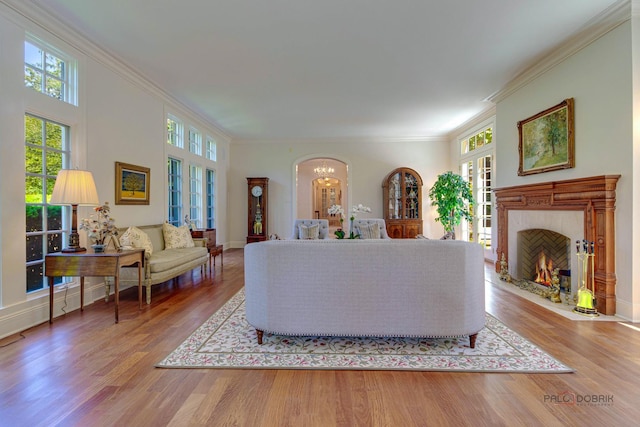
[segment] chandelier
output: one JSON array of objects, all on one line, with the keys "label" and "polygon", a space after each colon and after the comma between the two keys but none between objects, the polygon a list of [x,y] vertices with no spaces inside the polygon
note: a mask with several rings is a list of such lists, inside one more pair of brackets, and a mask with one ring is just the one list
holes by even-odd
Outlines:
[{"label": "chandelier", "polygon": [[317,167],[313,170],[316,175],[321,178],[326,178],[333,175],[335,171],[334,168],[330,167],[327,166],[326,161],[321,164],[322,165]]}]

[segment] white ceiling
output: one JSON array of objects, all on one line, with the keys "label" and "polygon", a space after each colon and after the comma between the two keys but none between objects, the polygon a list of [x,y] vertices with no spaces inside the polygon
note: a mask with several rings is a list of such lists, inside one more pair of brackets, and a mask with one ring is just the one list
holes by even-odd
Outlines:
[{"label": "white ceiling", "polygon": [[266,140],[441,137],[493,106],[487,98],[505,88],[507,84],[576,33],[581,32],[617,0],[181,0],[30,0],[66,23],[204,117],[234,139]]}]

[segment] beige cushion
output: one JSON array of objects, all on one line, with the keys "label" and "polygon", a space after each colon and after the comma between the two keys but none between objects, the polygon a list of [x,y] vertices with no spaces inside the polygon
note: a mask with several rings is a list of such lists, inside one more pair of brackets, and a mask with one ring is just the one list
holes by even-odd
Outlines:
[{"label": "beige cushion", "polygon": [[314,240],[319,238],[319,224],[316,224],[308,226],[301,224],[299,226],[299,238],[302,239],[312,239]]},{"label": "beige cushion", "polygon": [[148,261],[150,265],[150,270],[152,274],[160,273],[186,265],[203,254],[208,257],[208,253],[206,248],[198,247],[189,248],[167,249],[158,252]]},{"label": "beige cushion", "polygon": [[153,246],[150,238],[145,232],[134,226],[131,226],[122,234],[119,240],[122,246],[130,246],[136,248],[144,248],[146,253],[150,256],[153,252]]},{"label": "beige cushion", "polygon": [[363,239],[380,239],[380,233],[379,224],[375,223],[369,224],[361,224],[358,226],[360,238]]},{"label": "beige cushion", "polygon": [[178,227],[168,223],[163,223],[163,233],[165,244],[165,249],[180,248],[189,248],[195,246],[189,228],[185,225]]}]

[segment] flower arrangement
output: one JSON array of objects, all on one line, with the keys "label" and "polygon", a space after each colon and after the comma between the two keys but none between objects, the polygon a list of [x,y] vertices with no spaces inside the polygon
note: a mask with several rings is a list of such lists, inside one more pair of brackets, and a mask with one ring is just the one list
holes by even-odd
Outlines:
[{"label": "flower arrangement", "polygon": [[[350,230],[349,239],[356,239],[360,237],[359,234],[354,233],[353,221],[359,213],[371,213],[371,208],[359,204],[353,206],[350,212]],[[345,215],[344,209],[339,205],[332,205],[328,210],[329,215],[339,215],[340,226],[334,233],[338,239],[342,239],[345,237],[345,233],[342,227],[344,221]]]},{"label": "flower arrangement", "polygon": [[369,213],[371,212],[371,208],[366,206],[361,205],[363,204],[357,204],[359,205],[354,205],[351,210],[350,221],[350,234],[349,238],[351,239],[355,239],[360,237],[360,235],[354,233],[354,229],[353,222],[358,214],[361,213]]},{"label": "flower arrangement", "polygon": [[87,236],[95,244],[103,245],[109,236],[118,236],[118,231],[115,225],[115,220],[110,215],[110,208],[108,202],[105,202],[104,205],[94,208],[95,214],[90,216],[90,218],[81,219],[79,229],[83,229],[87,231]]}]

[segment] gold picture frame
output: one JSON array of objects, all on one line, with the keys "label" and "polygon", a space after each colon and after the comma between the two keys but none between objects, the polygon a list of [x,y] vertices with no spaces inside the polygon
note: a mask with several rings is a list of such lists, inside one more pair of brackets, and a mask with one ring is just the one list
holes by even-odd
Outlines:
[{"label": "gold picture frame", "polygon": [[115,162],[115,205],[149,205],[150,197],[150,169],[146,167],[138,166],[126,163]]},{"label": "gold picture frame", "polygon": [[574,98],[568,98],[560,103],[518,123],[519,139],[519,164],[518,175],[522,176],[575,167],[574,126]]}]

